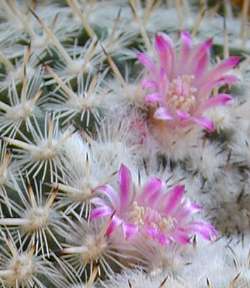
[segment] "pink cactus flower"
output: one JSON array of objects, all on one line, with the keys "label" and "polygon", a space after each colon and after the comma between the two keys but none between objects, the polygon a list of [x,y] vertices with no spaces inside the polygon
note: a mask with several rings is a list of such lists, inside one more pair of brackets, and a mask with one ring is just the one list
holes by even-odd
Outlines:
[{"label": "pink cactus flower", "polygon": [[172,41],[165,33],[160,33],[156,36],[154,46],[156,54],[156,59],[153,59],[145,53],[138,53],[138,59],[145,67],[148,72],[142,82],[142,86],[147,92],[145,98],[145,102],[154,108],[154,118],[165,121],[171,126],[186,126],[192,123],[196,123],[207,130],[214,131],[214,125],[212,121],[203,115],[204,111],[212,107],[220,105],[224,105],[232,99],[229,94],[222,93],[212,96],[212,89],[221,87],[226,84],[234,84],[238,78],[227,73],[239,63],[239,57],[230,57],[213,68],[209,68],[210,57],[209,52],[212,45],[212,38],[192,48],[192,39],[188,32],[181,33],[181,45],[179,55],[176,54]]},{"label": "pink cactus flower", "polygon": [[215,238],[217,233],[212,225],[202,220],[196,221],[192,219],[192,215],[200,211],[202,207],[184,198],[184,186],[180,185],[175,186],[167,193],[164,192],[164,182],[157,178],[151,178],[139,191],[135,191],[132,181],[130,170],[122,164],[119,171],[119,192],[115,191],[111,186],[105,185],[98,189],[105,194],[103,198],[94,198],[93,203],[97,206],[92,210],[91,219],[94,219],[107,216],[111,217],[111,221],[107,231],[108,236],[120,227],[125,239],[130,239],[131,237],[142,236],[144,235],[154,240],[162,245],[166,245],[172,243],[186,244],[190,242],[191,236],[197,233],[207,240],[211,240]]}]

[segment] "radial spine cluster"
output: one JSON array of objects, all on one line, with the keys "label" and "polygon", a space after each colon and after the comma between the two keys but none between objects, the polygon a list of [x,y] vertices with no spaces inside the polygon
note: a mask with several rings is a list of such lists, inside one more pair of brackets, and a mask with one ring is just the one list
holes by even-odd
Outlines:
[{"label": "radial spine cluster", "polygon": [[250,99],[250,0],[203,1],[189,0],[24,0],[0,0],[0,288],[166,288],[250,288],[250,139]]}]

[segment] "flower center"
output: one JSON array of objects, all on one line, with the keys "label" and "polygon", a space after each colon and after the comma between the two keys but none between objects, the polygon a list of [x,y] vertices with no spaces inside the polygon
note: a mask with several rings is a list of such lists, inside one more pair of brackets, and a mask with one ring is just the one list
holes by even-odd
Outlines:
[{"label": "flower center", "polygon": [[177,110],[188,112],[194,107],[196,103],[197,93],[197,89],[193,85],[194,76],[192,75],[182,75],[172,80],[172,81],[169,85],[167,95],[167,101],[170,107],[174,107]]},{"label": "flower center", "polygon": [[174,228],[176,224],[176,219],[173,218],[168,216],[163,216],[157,211],[149,207],[147,207],[139,206],[137,202],[135,201],[132,206],[133,207],[129,217],[135,225],[141,226],[145,225],[148,226],[155,228],[163,232],[169,231],[173,229],[175,229]]}]

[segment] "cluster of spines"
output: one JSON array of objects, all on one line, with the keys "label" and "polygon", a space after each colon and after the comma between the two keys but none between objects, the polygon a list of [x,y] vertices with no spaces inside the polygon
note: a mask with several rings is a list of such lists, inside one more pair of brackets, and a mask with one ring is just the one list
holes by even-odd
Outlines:
[{"label": "cluster of spines", "polygon": [[[100,254],[94,251],[98,260],[92,259],[85,250],[89,250],[89,239],[81,238],[80,228],[76,228],[78,235],[73,237],[67,244],[67,230],[70,235],[69,223],[77,224],[71,219],[85,217],[84,229],[94,231],[94,241],[107,240],[103,231],[107,224],[103,224],[103,228],[96,232],[88,222],[89,199],[95,196],[94,187],[108,182],[118,169],[117,161],[121,160],[122,153],[131,152],[133,157],[133,147],[126,147],[126,135],[118,135],[117,140],[112,135],[105,135],[106,130],[111,129],[109,123],[99,127],[111,105],[107,99],[110,95],[109,88],[102,84],[110,76],[105,61],[109,63],[117,79],[122,83],[122,87],[134,89],[123,78],[113,58],[119,63],[124,56],[132,58],[136,55],[124,47],[134,40],[134,32],[125,33],[124,27],[118,29],[120,14],[118,12],[113,27],[106,38],[98,37],[98,29],[90,24],[90,20],[84,11],[91,4],[85,3],[84,9],[80,9],[78,1],[68,0],[69,8],[52,6],[59,16],[55,17],[45,9],[45,16],[41,17],[35,7],[29,7],[29,18],[22,10],[18,11],[18,5],[13,1],[9,2],[4,0],[3,5],[8,16],[3,28],[8,23],[19,23],[23,39],[19,39],[18,33],[11,24],[8,37],[2,43],[7,43],[0,55],[4,68],[1,76],[0,129],[2,141],[0,173],[1,209],[1,226],[15,243],[21,247],[19,239],[24,243],[28,255],[42,256],[42,260],[56,258],[58,270],[64,267],[68,279],[61,280],[72,284],[76,279],[71,274],[83,274],[84,265],[88,264],[93,275],[101,273],[95,268],[101,254],[104,273],[109,275],[112,270],[105,262],[109,252],[113,258],[120,248],[116,248],[117,243],[111,243],[111,250],[104,249]],[[69,162],[73,162],[67,155],[64,148],[67,142],[79,127],[86,141],[86,149],[81,158],[84,162],[78,167],[70,167]],[[130,1],[130,6],[137,27],[147,48],[151,48],[146,25],[150,15],[150,10],[157,9],[153,1],[147,1],[141,16],[135,1]],[[92,155],[104,147],[111,150],[117,142],[117,151],[111,151],[109,155],[119,151],[117,158],[107,164],[98,166],[99,159],[105,162],[104,155]],[[32,279],[28,284],[22,280],[22,270],[20,278],[8,272],[3,285],[11,287],[19,281],[17,285],[33,285]],[[13,49],[13,53],[7,56],[7,49],[14,41],[24,40],[28,47],[26,48],[18,43]],[[83,26],[88,39],[83,46],[77,45],[83,41],[76,31]],[[73,268],[57,259],[63,255],[64,259],[70,259]],[[56,24],[61,14],[70,27],[62,23]],[[95,175],[99,169],[107,169],[106,175]],[[97,141],[87,134],[98,134]],[[88,179],[88,183],[81,183],[81,178]],[[200,167],[196,168],[206,175],[207,169],[205,165],[205,174]],[[68,36],[70,44],[75,39],[74,45],[67,45]],[[79,167],[86,170],[79,173]],[[121,260],[118,266],[124,267]],[[74,16],[78,21],[71,21]],[[84,232],[91,237],[91,232]],[[10,40],[10,34],[15,36]],[[84,278],[89,278],[88,272]],[[28,271],[29,278],[32,273]],[[111,149],[107,146],[111,143]],[[20,231],[16,235],[15,230]],[[10,240],[4,240],[7,244]],[[64,249],[62,243],[66,244]]]}]

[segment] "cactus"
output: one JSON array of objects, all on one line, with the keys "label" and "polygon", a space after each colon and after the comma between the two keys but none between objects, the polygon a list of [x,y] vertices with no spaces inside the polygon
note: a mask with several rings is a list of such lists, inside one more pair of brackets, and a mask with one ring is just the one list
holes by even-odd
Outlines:
[{"label": "cactus", "polygon": [[29,287],[67,288],[164,287],[219,287],[237,288],[250,287],[249,251],[250,247],[250,205],[249,182],[250,152],[248,136],[250,136],[249,107],[250,70],[249,65],[250,42],[249,23],[250,1],[140,0],[46,0],[36,1],[0,0],[0,286],[8,288]]}]

